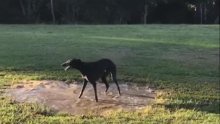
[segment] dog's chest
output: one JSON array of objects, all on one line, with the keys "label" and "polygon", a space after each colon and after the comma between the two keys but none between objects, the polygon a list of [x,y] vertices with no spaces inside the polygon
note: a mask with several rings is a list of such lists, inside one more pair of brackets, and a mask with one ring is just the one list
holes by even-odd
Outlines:
[{"label": "dog's chest", "polygon": [[83,79],[87,80],[88,81],[89,81],[87,76],[85,75],[81,75]]}]

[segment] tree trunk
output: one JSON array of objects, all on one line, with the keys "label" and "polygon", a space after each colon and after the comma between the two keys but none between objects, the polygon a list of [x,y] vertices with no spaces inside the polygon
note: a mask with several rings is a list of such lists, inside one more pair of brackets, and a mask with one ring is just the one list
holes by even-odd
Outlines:
[{"label": "tree trunk", "polygon": [[54,10],[54,7],[53,0],[51,0],[51,12],[53,23],[54,25],[56,21]]},{"label": "tree trunk", "polygon": [[147,20],[148,12],[148,6],[149,5],[145,4],[144,9],[144,24],[147,24]]},{"label": "tree trunk", "polygon": [[33,14],[32,16],[33,13],[31,5],[32,7],[32,2],[33,1],[29,0],[27,2],[27,14],[26,12],[28,22],[29,24],[32,20],[32,18]]},{"label": "tree trunk", "polygon": [[214,24],[219,24],[219,16],[217,16],[214,22]]},{"label": "tree trunk", "polygon": [[207,21],[207,7],[205,2],[204,7],[204,23],[208,22]]},{"label": "tree trunk", "polygon": [[203,10],[202,3],[200,3],[200,24],[203,24]]},{"label": "tree trunk", "polygon": [[26,13],[24,5],[23,0],[19,0],[20,5],[23,16],[26,16]]}]

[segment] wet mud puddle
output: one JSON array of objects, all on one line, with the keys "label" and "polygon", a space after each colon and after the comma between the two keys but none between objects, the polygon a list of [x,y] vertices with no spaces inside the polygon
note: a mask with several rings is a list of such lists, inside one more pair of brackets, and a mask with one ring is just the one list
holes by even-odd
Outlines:
[{"label": "wet mud puddle", "polygon": [[87,87],[85,88],[83,96],[79,99],[78,97],[80,93],[82,87],[82,83],[74,83],[69,85],[62,81],[46,80],[41,81],[25,81],[18,84],[14,85],[6,91],[6,95],[9,96],[16,101],[21,102],[40,103],[45,105],[52,109],[53,109],[59,112],[63,112],[75,115],[85,114],[89,113],[93,113],[100,114],[104,112],[109,111],[120,109],[125,110],[131,110],[140,109],[154,102],[155,94],[153,90],[147,86],[128,85],[131,83],[120,84],[119,83],[122,95],[120,97],[115,84],[111,83],[108,91],[106,95],[105,90],[105,86],[102,82],[97,84],[97,91],[99,102],[97,103],[95,102],[94,91],[92,85],[88,83]]}]

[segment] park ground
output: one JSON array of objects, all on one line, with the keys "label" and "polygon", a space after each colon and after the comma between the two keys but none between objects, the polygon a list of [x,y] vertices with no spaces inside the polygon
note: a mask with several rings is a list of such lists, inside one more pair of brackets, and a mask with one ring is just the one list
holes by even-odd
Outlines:
[{"label": "park ground", "polygon": [[[1,94],[0,103],[0,123],[179,123],[211,123],[215,124],[219,123],[220,106],[219,65],[219,25],[0,25],[0,90]],[[119,82],[131,82],[140,85],[148,85],[156,90],[156,94],[155,103],[147,106],[143,109],[129,112],[120,110],[112,111],[103,115],[92,114],[86,115],[70,115],[66,113],[55,112],[47,106],[34,103],[20,103],[13,100],[9,97],[3,96],[5,89],[9,89],[11,86],[24,80],[56,80],[68,82],[78,81],[82,82],[79,72],[73,70],[65,72],[60,64],[67,59],[72,57],[79,58],[85,61],[94,61],[101,58],[110,58],[115,62],[118,68],[118,74]]]}]

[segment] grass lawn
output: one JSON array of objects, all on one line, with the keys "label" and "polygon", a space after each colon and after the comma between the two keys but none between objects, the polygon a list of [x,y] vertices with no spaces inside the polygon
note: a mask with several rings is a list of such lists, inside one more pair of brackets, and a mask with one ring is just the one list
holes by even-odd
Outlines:
[{"label": "grass lawn", "polygon": [[44,79],[63,80],[81,80],[79,73],[75,70],[64,72],[60,64],[67,59],[75,57],[87,61],[94,61],[101,58],[110,58],[115,62],[118,68],[118,74],[119,82],[123,82],[127,81],[142,84],[149,84],[157,89],[157,96],[155,104],[148,106],[144,109],[133,112],[116,111],[103,115],[94,115],[72,116],[65,114],[55,113],[47,107],[41,105],[24,103],[17,103],[1,95],[0,102],[0,123],[83,123],[179,123],[216,123],[220,122],[220,109],[219,62],[219,25],[74,25],[0,25],[0,91],[1,93],[10,85],[24,79],[29,79],[40,80]]}]

